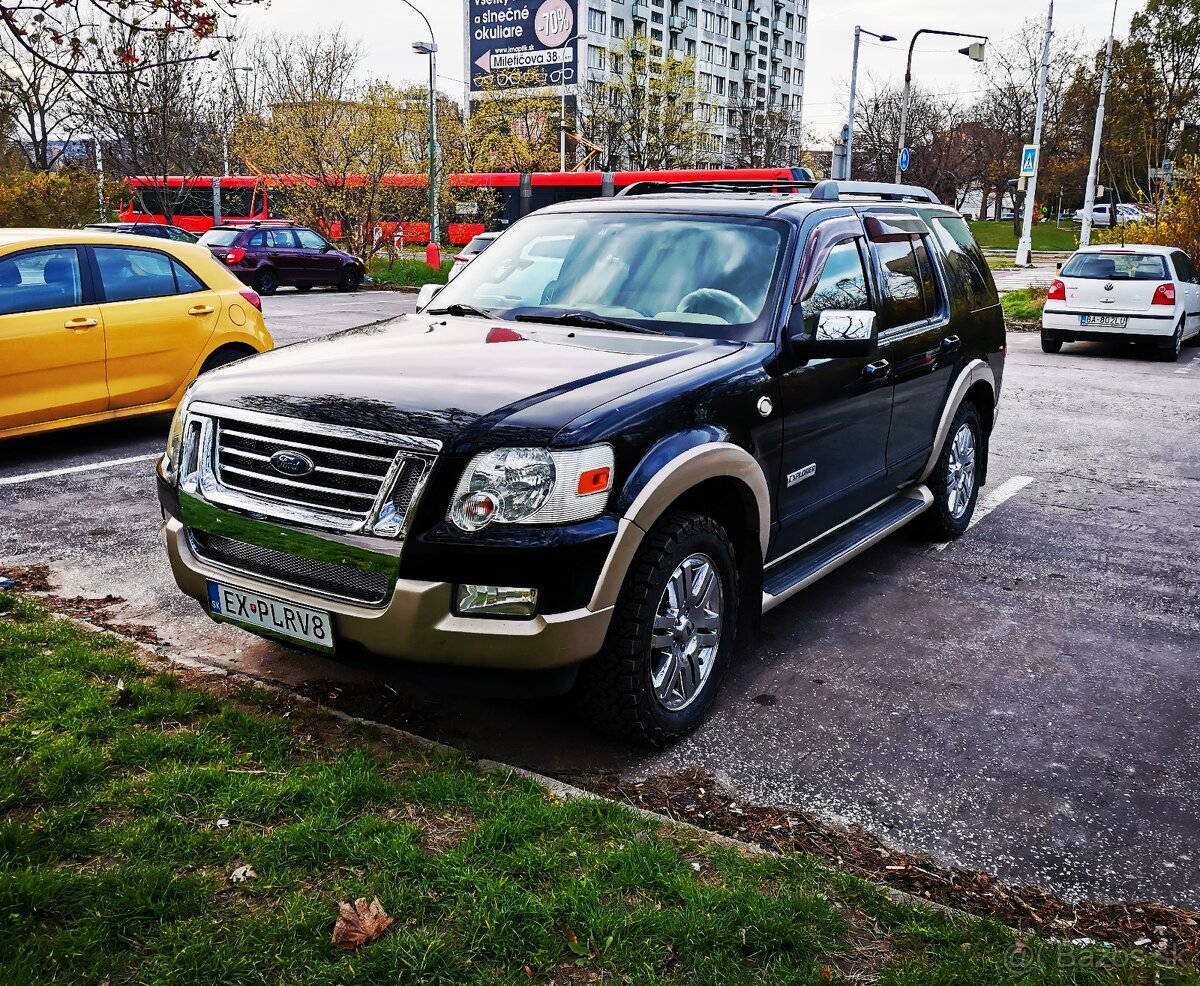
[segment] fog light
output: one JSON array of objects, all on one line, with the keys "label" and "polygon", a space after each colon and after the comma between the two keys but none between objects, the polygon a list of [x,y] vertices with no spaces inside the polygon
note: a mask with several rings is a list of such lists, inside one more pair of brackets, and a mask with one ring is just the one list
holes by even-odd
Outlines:
[{"label": "fog light", "polygon": [[537,604],[537,590],[532,588],[506,587],[474,584],[464,584],[457,587],[457,612],[461,615],[504,616],[531,617],[535,615]]}]

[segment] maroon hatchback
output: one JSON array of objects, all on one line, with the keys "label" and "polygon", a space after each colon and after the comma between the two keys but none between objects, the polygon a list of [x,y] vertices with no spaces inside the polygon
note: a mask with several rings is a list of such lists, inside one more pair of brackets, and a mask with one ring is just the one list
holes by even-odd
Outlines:
[{"label": "maroon hatchback", "polygon": [[272,295],[281,286],[293,286],[303,292],[320,285],[335,287],[343,291],[356,291],[365,278],[365,266],[362,260],[335,247],[318,232],[306,227],[281,222],[215,226],[204,233],[198,242],[206,247],[236,275],[262,295]]}]

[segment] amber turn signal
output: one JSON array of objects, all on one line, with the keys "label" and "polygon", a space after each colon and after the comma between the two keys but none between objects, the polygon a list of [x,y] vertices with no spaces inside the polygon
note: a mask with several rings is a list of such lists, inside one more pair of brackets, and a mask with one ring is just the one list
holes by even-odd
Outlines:
[{"label": "amber turn signal", "polygon": [[578,481],[577,491],[580,496],[584,496],[604,491],[608,489],[610,483],[611,471],[609,467],[602,467],[586,471],[581,474]]}]

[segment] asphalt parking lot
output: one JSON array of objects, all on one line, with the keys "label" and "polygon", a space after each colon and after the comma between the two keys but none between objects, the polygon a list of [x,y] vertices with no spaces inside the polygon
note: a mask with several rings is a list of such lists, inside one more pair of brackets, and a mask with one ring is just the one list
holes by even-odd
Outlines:
[{"label": "asphalt parking lot", "polygon": [[[1043,355],[1035,335],[1013,335],[985,505],[994,507],[959,542],[936,551],[903,530],[765,618],[761,639],[743,650],[710,721],[688,740],[664,754],[630,751],[587,734],[563,701],[445,699],[374,667],[348,667],[214,625],[175,589],[158,538],[151,460],[166,438],[163,418],[0,443],[0,564],[49,563],[63,595],[120,596],[119,619],[153,627],[171,653],[289,683],[311,695],[333,695],[404,728],[504,761],[569,778],[615,772],[637,777],[699,766],[731,782],[751,799],[798,806],[863,824],[901,845],[1071,896],[1106,896],[1200,906],[1200,683],[1200,349],[1189,348],[1175,365],[1098,344],[1068,346],[1060,356]],[[413,296],[381,292],[284,294],[266,300],[267,324],[281,344],[413,309]]]}]

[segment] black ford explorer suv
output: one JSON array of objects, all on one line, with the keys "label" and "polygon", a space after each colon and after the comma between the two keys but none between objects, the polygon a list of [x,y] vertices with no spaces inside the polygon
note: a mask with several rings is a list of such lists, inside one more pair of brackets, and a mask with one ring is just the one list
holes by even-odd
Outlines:
[{"label": "black ford explorer suv", "polygon": [[553,671],[597,724],[638,741],[666,745],[696,727],[710,708],[739,638],[759,616],[912,519],[941,541],[965,531],[985,477],[1006,349],[1003,318],[990,272],[962,217],[921,188],[826,182],[636,186],[622,196],[550,206],[514,224],[420,312],[243,360],[198,379],[177,413],[159,470],[165,540],[176,581],[215,618],[279,640],[331,652],[358,648],[400,661],[488,669]]}]

